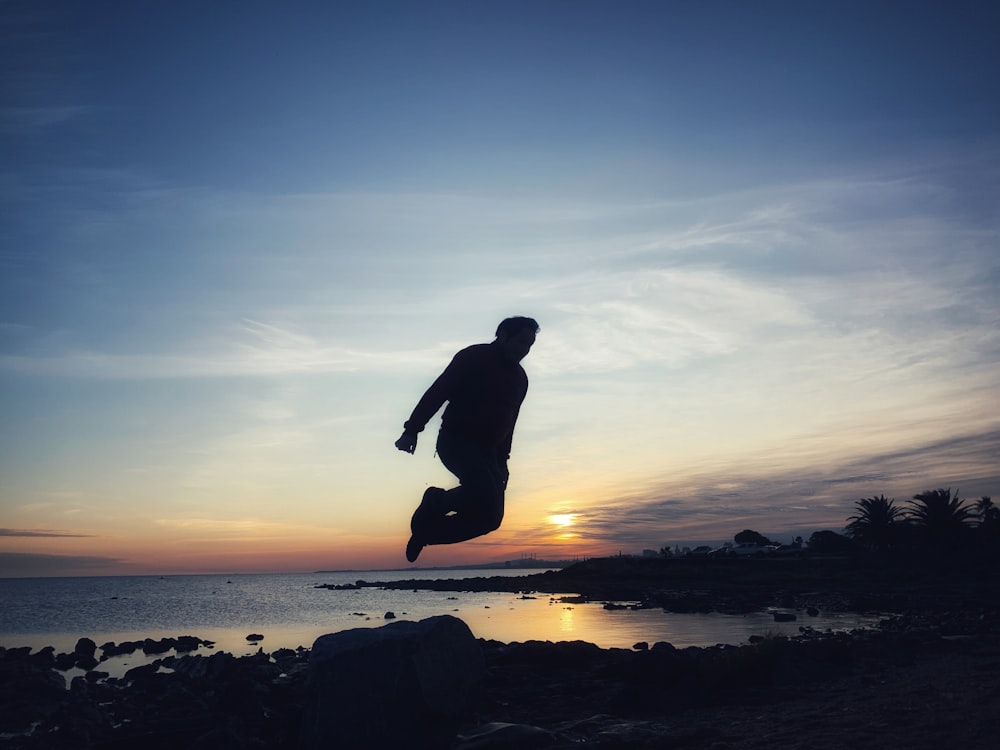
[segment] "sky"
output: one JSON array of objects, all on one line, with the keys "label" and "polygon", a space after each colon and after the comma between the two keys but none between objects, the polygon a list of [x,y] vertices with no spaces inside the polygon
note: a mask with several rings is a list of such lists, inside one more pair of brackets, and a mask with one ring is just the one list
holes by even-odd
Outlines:
[{"label": "sky", "polygon": [[5,62],[0,82],[0,576],[226,573],[404,567],[409,518],[425,487],[455,483],[433,455],[434,419],[412,457],[392,447],[412,407],[458,348],[490,340],[500,319],[532,315],[542,327],[525,367],[531,383],[514,438],[504,525],[481,540],[425,549],[418,566],[460,565],[521,558],[568,559],[725,541],[747,527],[782,542],[823,529],[842,530],[858,499],[883,494],[904,505],[917,492],[944,486],[970,498],[1000,495],[1000,58],[994,39],[1000,12],[992,2],[493,1],[461,2],[59,2],[3,0],[0,15]]}]

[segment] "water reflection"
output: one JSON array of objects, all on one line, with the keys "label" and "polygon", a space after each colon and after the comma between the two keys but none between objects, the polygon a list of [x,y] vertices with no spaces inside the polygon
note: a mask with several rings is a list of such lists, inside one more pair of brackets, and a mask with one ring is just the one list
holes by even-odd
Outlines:
[{"label": "water reflection", "polygon": [[559,615],[559,629],[561,636],[560,640],[579,640],[573,636],[575,629],[574,607],[565,604],[561,609]]},{"label": "water reflection", "polygon": [[513,611],[463,607],[457,615],[463,618],[477,636],[507,642],[533,640],[584,640],[606,648],[631,648],[637,642],[668,641],[676,647],[747,643],[753,635],[797,635],[803,625],[820,631],[874,626],[880,617],[848,614],[822,614],[811,618],[803,612],[786,611],[797,615],[793,622],[775,622],[772,611],[742,615],[668,613],[657,609],[633,610],[605,610],[601,604],[567,604],[556,597],[536,600],[511,599]]}]

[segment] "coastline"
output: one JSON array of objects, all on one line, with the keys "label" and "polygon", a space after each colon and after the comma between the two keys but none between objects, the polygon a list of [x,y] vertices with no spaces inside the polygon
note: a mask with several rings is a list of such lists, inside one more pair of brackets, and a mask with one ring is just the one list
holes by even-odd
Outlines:
[{"label": "coastline", "polygon": [[[735,606],[778,599],[862,605],[879,603],[882,596],[901,609],[874,629],[837,634],[805,631],[796,638],[765,637],[750,645],[676,649],[667,643],[639,644],[633,649],[603,649],[581,642],[480,642],[488,668],[482,691],[456,730],[454,748],[510,747],[495,730],[490,745],[481,733],[498,722],[521,727],[549,747],[688,747],[708,749],[774,747],[886,747],[886,741],[914,748],[962,745],[973,749],[993,747],[996,715],[1000,715],[1000,613],[996,573],[961,578],[932,569],[913,571],[902,581],[897,570],[826,561],[797,566],[711,567],[649,565],[614,558],[561,572],[566,576],[530,575],[505,584],[539,592],[549,585],[594,599],[631,592],[642,606],[668,604]],[[226,653],[178,655],[133,670],[121,679],[103,678],[93,672],[75,677],[68,690],[53,668],[56,657],[10,651],[0,654],[4,741],[12,748],[123,748],[140,741],[146,748],[218,746],[296,747],[309,649],[286,650],[236,657]],[[501,584],[485,581],[422,582],[428,586],[485,586]],[[229,740],[218,739],[221,716]]]}]

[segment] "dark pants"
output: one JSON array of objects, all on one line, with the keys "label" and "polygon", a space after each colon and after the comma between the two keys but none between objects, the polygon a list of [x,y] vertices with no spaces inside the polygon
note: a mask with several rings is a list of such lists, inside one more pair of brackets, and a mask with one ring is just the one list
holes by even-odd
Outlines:
[{"label": "dark pants", "polygon": [[426,544],[448,544],[460,542],[489,533],[500,526],[504,512],[504,493],[507,481],[507,471],[496,455],[473,442],[443,430],[439,433],[436,447],[438,456],[446,468],[459,479],[459,486],[438,494],[421,535]]}]

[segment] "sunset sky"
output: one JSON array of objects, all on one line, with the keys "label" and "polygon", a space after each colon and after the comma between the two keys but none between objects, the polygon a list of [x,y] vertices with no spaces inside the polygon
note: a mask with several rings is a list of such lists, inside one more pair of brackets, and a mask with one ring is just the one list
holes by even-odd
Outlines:
[{"label": "sunset sky", "polygon": [[433,454],[434,420],[412,457],[392,447],[417,399],[459,347],[490,340],[500,318],[520,314],[537,317],[542,331],[525,364],[531,383],[514,441],[505,525],[477,542],[425,550],[422,567],[519,558],[572,558],[729,539],[746,527],[783,541],[821,529],[841,530],[857,499],[884,493],[902,503],[919,491],[949,486],[969,498],[1000,495],[1000,59],[995,42],[1000,12],[992,2],[493,1],[437,2],[58,2],[6,0],[0,15],[3,55],[0,119],[0,576],[403,568],[409,517],[426,485],[451,483]]}]

